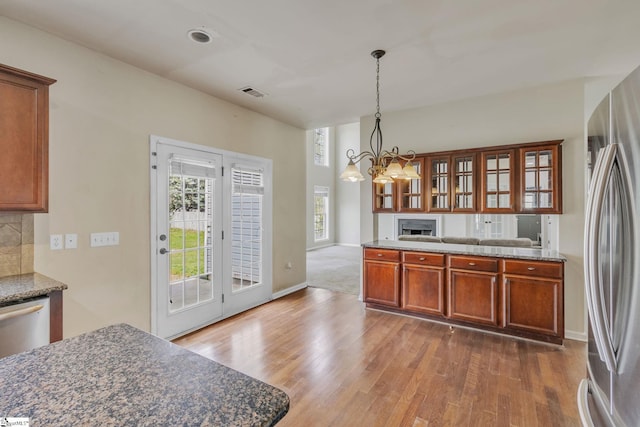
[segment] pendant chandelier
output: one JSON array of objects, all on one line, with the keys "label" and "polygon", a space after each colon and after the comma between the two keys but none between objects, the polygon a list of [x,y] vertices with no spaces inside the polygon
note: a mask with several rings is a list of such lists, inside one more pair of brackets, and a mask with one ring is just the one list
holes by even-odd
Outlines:
[{"label": "pendant chandelier", "polygon": [[[387,53],[383,50],[374,50],[371,54],[376,60],[376,102],[375,125],[370,137],[370,151],[364,151],[356,155],[353,149],[347,150],[346,155],[349,161],[347,166],[340,176],[343,181],[352,182],[363,181],[365,178],[360,172],[356,164],[363,160],[368,158],[371,162],[371,166],[367,169],[368,174],[372,176],[374,183],[383,184],[391,183],[396,179],[419,179],[420,177],[413,166],[412,162],[415,158],[415,152],[411,150],[400,156],[398,147],[394,146],[390,151],[383,150],[382,143],[382,134],[380,125],[381,117],[380,109],[379,72],[380,68],[379,63],[380,58]],[[398,160],[404,160],[406,163],[403,168]]]}]

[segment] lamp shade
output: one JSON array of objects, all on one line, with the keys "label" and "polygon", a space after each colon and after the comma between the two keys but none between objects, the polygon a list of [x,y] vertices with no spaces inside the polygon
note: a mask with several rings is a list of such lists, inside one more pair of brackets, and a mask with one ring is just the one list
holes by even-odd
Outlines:
[{"label": "lamp shade", "polygon": [[392,178],[381,173],[382,174],[378,174],[373,180],[374,183],[379,184],[383,184],[392,183],[393,181],[393,179]]},{"label": "lamp shade", "polygon": [[397,160],[398,159],[393,159],[389,165],[388,165],[384,174],[389,177],[394,178],[403,178],[405,174],[402,167],[401,166]]},{"label": "lamp shade", "polygon": [[422,178],[420,176],[415,169],[411,161],[408,161],[404,167],[403,170],[406,179],[418,179]]},{"label": "lamp shade", "polygon": [[340,176],[340,179],[347,182],[353,182],[362,181],[365,179],[356,166],[352,160],[350,160],[347,166]]}]

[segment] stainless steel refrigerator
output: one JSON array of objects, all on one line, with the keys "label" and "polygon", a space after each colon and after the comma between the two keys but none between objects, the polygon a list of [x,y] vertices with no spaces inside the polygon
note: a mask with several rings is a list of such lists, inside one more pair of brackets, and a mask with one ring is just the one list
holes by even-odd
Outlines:
[{"label": "stainless steel refrigerator", "polygon": [[640,426],[640,68],[633,72],[605,97],[596,109],[588,122],[587,154],[587,168],[589,179],[588,199],[585,218],[585,288],[589,313],[587,378],[581,382],[578,392],[578,404],[583,426]]}]

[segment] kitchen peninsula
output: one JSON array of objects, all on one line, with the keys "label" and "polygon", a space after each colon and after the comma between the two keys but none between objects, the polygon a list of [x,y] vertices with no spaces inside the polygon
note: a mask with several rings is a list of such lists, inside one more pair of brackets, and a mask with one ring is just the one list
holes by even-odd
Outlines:
[{"label": "kitchen peninsula", "polygon": [[115,425],[148,426],[171,425],[226,426],[270,426],[276,424],[288,412],[289,398],[283,391],[126,324],[117,324],[0,360],[0,415],[14,417],[29,417],[32,425]]},{"label": "kitchen peninsula", "polygon": [[559,344],[564,340],[564,263],[567,259],[556,251],[531,248],[473,245],[406,241],[382,240],[363,244],[363,297],[367,307],[432,319],[455,325],[466,326]]}]

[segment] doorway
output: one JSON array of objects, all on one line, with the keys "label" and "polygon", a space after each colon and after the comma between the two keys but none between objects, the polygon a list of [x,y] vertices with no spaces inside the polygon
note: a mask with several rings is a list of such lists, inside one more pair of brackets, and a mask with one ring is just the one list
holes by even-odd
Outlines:
[{"label": "doorway", "polygon": [[271,300],[271,229],[263,225],[271,223],[271,164],[270,160],[152,136],[150,145],[151,159],[151,282],[152,333],[165,338],[174,338]]}]

